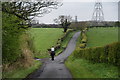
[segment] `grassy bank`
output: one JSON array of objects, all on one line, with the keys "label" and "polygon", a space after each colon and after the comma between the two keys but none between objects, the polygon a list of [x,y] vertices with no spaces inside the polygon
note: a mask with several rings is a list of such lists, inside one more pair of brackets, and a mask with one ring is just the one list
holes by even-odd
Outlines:
[{"label": "grassy bank", "polygon": [[20,67],[16,69],[10,70],[7,72],[3,72],[3,78],[10,78],[8,79],[12,78],[10,79],[15,78],[16,79],[17,77],[17,80],[23,80],[20,78],[24,78],[29,74],[33,72],[40,67],[41,64],[40,61],[34,61],[34,64],[30,67],[26,68],[22,67]]},{"label": "grassy bank", "polygon": [[[110,65],[103,63],[92,63],[87,60],[83,59],[76,59],[72,54],[67,60],[65,64],[72,74],[73,78],[118,78],[118,68],[115,66],[108,64]],[[76,66],[73,66],[74,65]]]},{"label": "grassy bank", "polygon": [[21,45],[20,43],[21,54],[22,54],[20,58],[19,58],[14,62],[10,64],[3,64],[3,72],[2,76],[3,78],[14,79],[14,78],[17,79],[15,78],[19,79],[24,78],[29,74],[36,70],[37,69],[41,66],[41,62],[39,61],[35,61],[33,58],[33,53],[31,52],[29,43],[30,39],[28,35],[25,33],[20,36],[20,41]]},{"label": "grassy bank", "polygon": [[111,28],[90,28],[88,32],[87,33],[88,42],[87,43],[87,47],[91,47],[104,46],[111,43],[119,41],[118,40],[118,28],[114,27],[109,27]]}]

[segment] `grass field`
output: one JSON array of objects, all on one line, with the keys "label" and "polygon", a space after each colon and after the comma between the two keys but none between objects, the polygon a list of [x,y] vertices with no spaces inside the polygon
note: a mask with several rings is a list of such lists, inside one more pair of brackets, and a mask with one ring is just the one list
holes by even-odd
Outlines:
[{"label": "grass field", "polygon": [[32,39],[33,38],[35,50],[36,52],[36,57],[41,58],[49,57],[49,54],[47,50],[48,49],[55,45],[56,45],[57,40],[60,38],[61,38],[61,37],[64,33],[63,34],[63,29],[60,29],[56,28],[58,29],[54,28],[32,28],[30,31]]},{"label": "grass field", "polygon": [[113,27],[111,28],[90,28],[88,32],[87,33],[88,40],[87,45],[87,47],[91,47],[102,46],[115,42],[119,41],[118,40],[118,28]]},{"label": "grass field", "polygon": [[[60,40],[62,36],[66,34],[63,33],[63,29],[53,28],[32,28],[30,31],[31,37],[33,40],[35,51],[35,57],[41,58],[45,58],[50,57],[48,52],[47,49],[52,48],[50,47],[55,46],[59,38]],[[69,41],[72,37],[74,35],[75,31],[72,31],[69,33],[68,34],[65,38],[61,43],[61,48],[57,50],[56,51],[56,55],[57,55],[62,52],[67,45]],[[68,32],[70,30],[69,28]]]}]

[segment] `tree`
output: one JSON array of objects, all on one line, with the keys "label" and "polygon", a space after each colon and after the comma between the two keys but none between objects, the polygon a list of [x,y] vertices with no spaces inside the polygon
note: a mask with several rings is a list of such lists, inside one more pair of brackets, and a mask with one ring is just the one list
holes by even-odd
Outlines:
[{"label": "tree", "polygon": [[69,25],[71,24],[72,18],[71,16],[66,16],[62,15],[57,18],[53,20],[55,21],[53,22],[60,24],[63,28],[65,33],[67,30]]},{"label": "tree", "polygon": [[115,24],[116,27],[120,27],[120,21],[116,21]]},{"label": "tree", "polygon": [[21,19],[26,21],[26,23],[30,23],[30,19],[31,20],[35,17],[37,16],[40,17],[47,13],[49,13],[52,9],[56,9],[63,4],[59,1],[57,0],[36,0],[32,1],[32,0],[31,1],[27,1],[27,2],[24,0],[18,0],[14,1],[16,0],[12,0],[8,2],[2,2],[2,11],[7,13],[12,14],[16,16]]},{"label": "tree", "polygon": [[86,28],[88,27],[88,23],[85,21],[79,23],[80,27],[81,32],[82,31]]},{"label": "tree", "polygon": [[[25,56],[21,53],[24,53],[21,46],[22,46],[24,45],[21,45],[25,43],[26,47],[30,45],[26,42],[30,42],[28,41],[28,37],[25,37],[22,39],[22,36],[26,35],[27,36],[27,33],[25,33],[26,30],[24,29],[31,27],[31,25],[30,25],[33,18],[37,16],[42,16],[47,13],[48,13],[53,9],[57,9],[60,5],[61,3],[56,0],[57,1],[53,0],[32,0],[30,3],[29,1],[27,2],[24,0],[18,0],[14,1],[12,0],[8,2],[2,2],[2,43],[3,47],[2,45],[3,59],[3,63],[10,63],[8,64],[18,61],[17,59],[24,58],[21,56]],[[26,25],[27,23],[27,27]]]}]

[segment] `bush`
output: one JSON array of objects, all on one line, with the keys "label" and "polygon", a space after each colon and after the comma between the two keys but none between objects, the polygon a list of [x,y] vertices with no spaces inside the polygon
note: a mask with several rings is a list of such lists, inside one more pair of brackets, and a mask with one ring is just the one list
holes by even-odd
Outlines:
[{"label": "bush", "polygon": [[68,30],[67,32],[63,34],[62,38],[59,40],[63,41],[69,33],[73,31],[74,30]]},{"label": "bush", "polygon": [[78,49],[74,50],[73,54],[75,58],[83,57],[81,56],[84,55],[79,53],[83,53],[82,50],[84,49],[76,48]]},{"label": "bush", "polygon": [[85,48],[86,47],[86,43],[82,43],[78,46],[81,48]]},{"label": "bush", "polygon": [[[116,44],[114,45],[115,44],[112,44],[108,45],[108,61],[109,63],[113,63],[113,65],[116,61],[116,53],[117,49]],[[114,54],[113,55],[113,53],[114,53]]]},{"label": "bush", "polygon": [[22,26],[19,25],[19,24],[21,21],[22,20],[13,15],[2,12],[2,52],[3,56],[2,54],[3,64],[6,63],[11,63],[15,61],[17,61],[15,60],[21,56],[20,43],[20,35],[25,31],[22,29],[17,29]]},{"label": "bush", "polygon": [[115,49],[116,57],[115,55],[116,60],[115,64],[119,66],[120,66],[120,41],[119,43],[115,43],[116,51]]},{"label": "bush", "polygon": [[80,41],[83,43],[87,43],[87,39],[85,38],[84,38]]},{"label": "bush", "polygon": [[120,66],[120,42],[116,42],[102,47],[86,48],[84,49],[76,49],[74,52],[74,56],[78,58],[84,58],[91,61],[96,62],[108,63],[113,64],[119,66]]},{"label": "bush", "polygon": [[93,55],[92,53],[93,61],[96,62],[100,62],[100,53],[101,51],[100,47],[95,47],[95,49],[94,47],[92,51]]},{"label": "bush", "polygon": [[87,37],[85,33],[82,33],[82,38],[81,43],[87,43]]},{"label": "bush", "polygon": [[[67,30],[67,32],[63,34],[61,38],[59,38],[55,46],[54,47],[56,52],[58,49],[62,49],[60,48],[65,49],[67,47],[65,46],[64,46],[61,44],[71,32],[75,31],[71,29],[72,30]],[[50,51],[50,49],[47,50]],[[60,53],[61,53],[61,52],[60,51]]]},{"label": "bush", "polygon": [[105,47],[99,47],[100,51],[100,62],[107,62],[107,54],[105,52]]},{"label": "bush", "polygon": [[62,45],[58,44],[55,46],[55,50],[59,49],[61,46]]},{"label": "bush", "polygon": [[85,28],[86,31],[88,31],[88,28]]},{"label": "bush", "polygon": [[85,33],[87,29],[86,29],[82,32],[81,33],[81,38],[79,46],[81,48],[85,48],[86,47],[87,39],[86,33]]}]

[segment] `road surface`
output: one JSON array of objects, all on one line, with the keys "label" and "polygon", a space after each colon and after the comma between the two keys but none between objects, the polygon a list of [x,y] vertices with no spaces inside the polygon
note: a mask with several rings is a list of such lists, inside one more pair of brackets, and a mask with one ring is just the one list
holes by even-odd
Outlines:
[{"label": "road surface", "polygon": [[77,39],[80,34],[80,32],[76,32],[69,42],[67,48],[66,47],[65,51],[63,51],[60,55],[56,56],[54,61],[51,61],[51,59],[48,59],[44,60],[46,59],[43,60],[44,62],[43,66],[38,70],[32,74],[27,77],[30,78],[69,78],[69,80],[73,78],[72,77],[68,69],[65,67],[64,62],[67,58],[69,55],[70,57],[70,54],[74,51],[76,44]]}]

